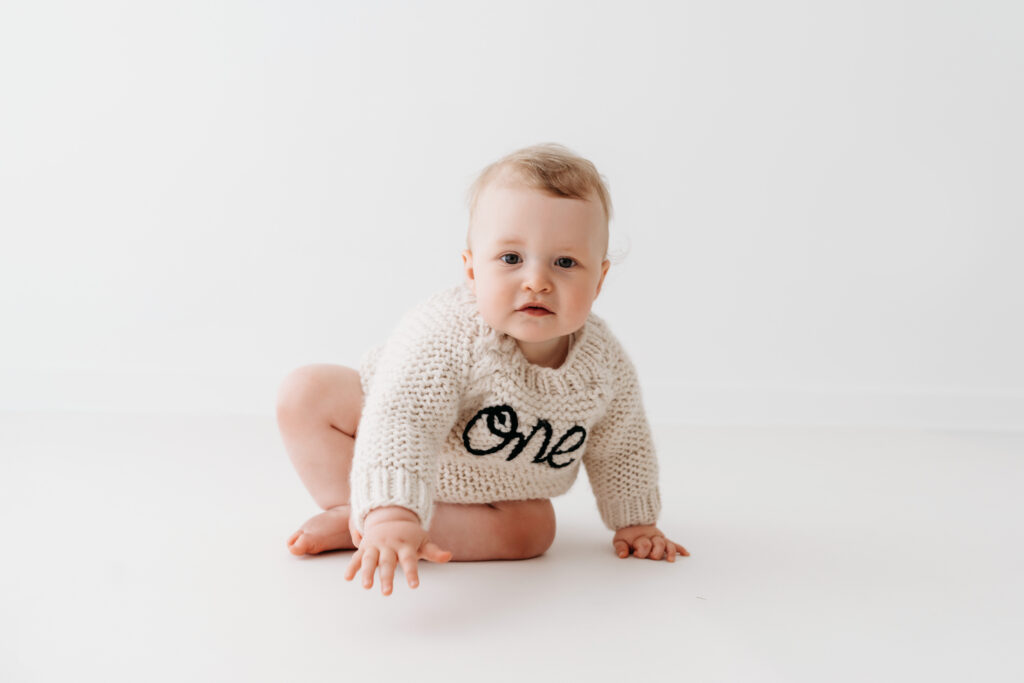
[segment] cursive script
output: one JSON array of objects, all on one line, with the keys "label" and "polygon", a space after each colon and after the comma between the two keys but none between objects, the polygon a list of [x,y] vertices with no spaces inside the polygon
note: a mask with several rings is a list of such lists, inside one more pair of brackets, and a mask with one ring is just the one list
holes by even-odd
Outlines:
[{"label": "cursive script", "polygon": [[[513,444],[512,449],[506,457],[506,461],[511,461],[520,455],[538,432],[543,432],[543,441],[539,450],[531,462],[538,464],[546,464],[553,468],[562,468],[574,462],[576,458],[571,458],[564,462],[555,462],[554,457],[578,450],[583,444],[586,438],[586,430],[581,426],[574,426],[565,432],[550,450],[547,450],[553,436],[553,430],[549,422],[540,418],[528,436],[519,431],[518,417],[514,409],[506,404],[482,409],[468,422],[463,433],[463,442],[467,450],[474,455],[483,456],[498,452]],[[489,448],[475,448],[470,442],[470,432],[480,419],[485,419],[488,431],[502,440],[497,445]],[[578,437],[573,444],[565,445],[573,437]]]}]

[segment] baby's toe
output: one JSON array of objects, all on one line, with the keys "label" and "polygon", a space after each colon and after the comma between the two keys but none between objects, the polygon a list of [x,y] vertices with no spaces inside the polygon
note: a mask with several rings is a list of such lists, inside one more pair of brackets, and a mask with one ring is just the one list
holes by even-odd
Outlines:
[{"label": "baby's toe", "polygon": [[315,554],[319,551],[310,536],[299,529],[289,540],[289,549],[291,553],[295,555]]}]

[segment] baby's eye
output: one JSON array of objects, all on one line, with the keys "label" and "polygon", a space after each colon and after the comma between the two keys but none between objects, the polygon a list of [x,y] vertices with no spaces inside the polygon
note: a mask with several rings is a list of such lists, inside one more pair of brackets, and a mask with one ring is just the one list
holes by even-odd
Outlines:
[{"label": "baby's eye", "polygon": [[575,261],[568,257],[561,257],[556,260],[556,264],[560,267],[565,268],[570,268],[575,265]]},{"label": "baby's eye", "polygon": [[510,253],[508,254],[503,254],[500,258],[503,262],[510,265],[514,265],[519,262],[520,258],[517,254]]}]

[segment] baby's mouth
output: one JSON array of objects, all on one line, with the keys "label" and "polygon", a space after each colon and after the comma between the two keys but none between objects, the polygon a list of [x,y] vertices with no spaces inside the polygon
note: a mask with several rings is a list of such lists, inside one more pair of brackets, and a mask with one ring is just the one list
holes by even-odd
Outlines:
[{"label": "baby's mouth", "polygon": [[526,306],[518,309],[519,312],[523,312],[532,315],[543,315],[552,314],[552,311],[540,306]]}]

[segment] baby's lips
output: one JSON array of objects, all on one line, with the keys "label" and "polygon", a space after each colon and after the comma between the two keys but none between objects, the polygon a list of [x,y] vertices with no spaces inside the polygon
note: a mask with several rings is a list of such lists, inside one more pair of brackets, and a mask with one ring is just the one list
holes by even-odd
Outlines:
[{"label": "baby's lips", "polygon": [[531,308],[536,308],[544,310],[550,313],[552,313],[551,309],[544,305],[536,302],[532,302],[527,304],[526,304],[517,309],[517,311],[524,311]]}]

